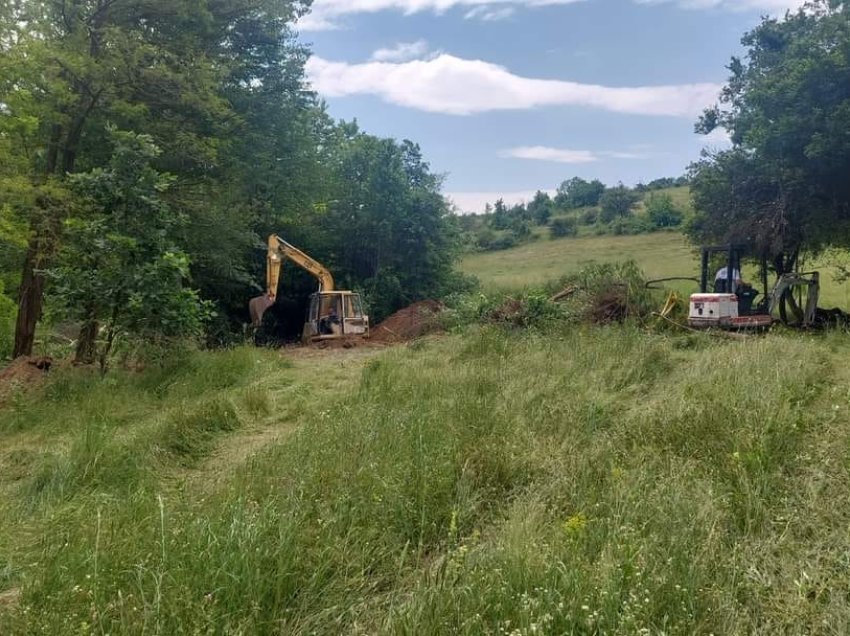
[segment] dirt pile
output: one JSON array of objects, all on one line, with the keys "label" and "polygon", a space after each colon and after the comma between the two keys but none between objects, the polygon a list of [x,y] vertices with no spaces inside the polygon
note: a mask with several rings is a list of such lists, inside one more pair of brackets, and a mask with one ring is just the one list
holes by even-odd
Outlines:
[{"label": "dirt pile", "polygon": [[445,307],[437,301],[431,300],[426,300],[411,305],[395,313],[371,330],[370,340],[379,343],[396,343],[409,341],[427,334],[437,329],[439,325],[439,315]]},{"label": "dirt pile", "polygon": [[23,357],[15,360],[6,367],[0,370],[0,406],[15,393],[19,391],[30,390],[41,385],[44,381],[53,363],[52,359],[44,357],[33,357],[27,358]]}]

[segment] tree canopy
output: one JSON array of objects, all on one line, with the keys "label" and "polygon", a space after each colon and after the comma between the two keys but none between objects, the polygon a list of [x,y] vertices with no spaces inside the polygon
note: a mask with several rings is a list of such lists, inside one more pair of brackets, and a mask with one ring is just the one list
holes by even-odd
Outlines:
[{"label": "tree canopy", "polygon": [[843,3],[818,0],[781,19],[765,18],[760,25],[743,37],[746,57],[731,59],[730,76],[718,106],[706,112],[697,125],[698,132],[708,133],[720,127],[729,132],[734,148],[705,156],[692,167],[692,189],[698,214],[689,231],[696,241],[751,243],[759,254],[768,257],[780,273],[792,267],[801,250],[815,252],[827,246],[850,246],[850,98],[850,7]]},{"label": "tree canopy", "polygon": [[[265,260],[263,238],[278,232],[326,263],[345,284],[364,292],[377,318],[404,303],[434,294],[450,281],[455,232],[440,186],[415,143],[375,138],[360,131],[355,123],[334,122],[307,83],[304,67],[309,51],[297,41],[290,25],[309,8],[310,0],[66,0],[31,0],[0,7],[0,286],[17,304],[15,354],[30,353],[47,301],[50,317],[84,322],[78,350],[93,351],[87,338],[101,337],[111,315],[104,307],[83,303],[86,285],[111,289],[132,263],[170,263],[172,275],[159,278],[163,289],[187,290],[216,308],[206,326],[207,339],[221,341],[240,336],[248,299],[260,288]],[[120,173],[115,162],[131,153],[142,161],[158,186],[134,200],[133,175]],[[91,275],[83,277],[80,265],[93,257],[92,245],[105,248]],[[141,332],[151,329],[125,315],[116,328]],[[117,218],[149,220],[131,230],[114,225]],[[123,290],[122,299],[142,298],[139,291]]]}]

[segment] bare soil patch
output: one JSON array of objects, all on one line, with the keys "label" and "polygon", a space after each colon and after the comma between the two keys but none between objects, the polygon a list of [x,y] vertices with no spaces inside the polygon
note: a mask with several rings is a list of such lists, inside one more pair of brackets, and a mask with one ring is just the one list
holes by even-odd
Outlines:
[{"label": "bare soil patch", "polygon": [[45,357],[22,357],[13,361],[6,367],[0,370],[0,407],[16,392],[30,391],[41,386],[47,378],[50,369],[53,365],[53,360]]},{"label": "bare soil patch", "polygon": [[434,300],[425,300],[411,305],[397,312],[372,329],[370,339],[373,342],[390,344],[410,341],[433,332],[439,328],[439,315],[445,307],[439,302]]}]

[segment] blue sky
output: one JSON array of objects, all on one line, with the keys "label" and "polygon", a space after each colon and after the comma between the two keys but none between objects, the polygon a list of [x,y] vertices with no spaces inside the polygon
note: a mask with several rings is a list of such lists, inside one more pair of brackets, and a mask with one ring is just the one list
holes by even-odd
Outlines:
[{"label": "blue sky", "polygon": [[314,51],[307,70],[315,88],[327,101],[332,117],[357,120],[366,132],[419,142],[434,171],[446,174],[444,191],[464,211],[476,211],[501,196],[510,202],[529,197],[536,189],[553,190],[562,181],[573,176],[632,184],[660,177],[681,175],[703,146],[720,147],[727,142],[721,135],[705,140],[692,132],[700,110],[713,102],[728,73],[725,68],[731,55],[741,53],[740,37],[766,14],[779,14],[796,3],[791,0],[314,0],[314,10],[299,25],[301,37]]}]

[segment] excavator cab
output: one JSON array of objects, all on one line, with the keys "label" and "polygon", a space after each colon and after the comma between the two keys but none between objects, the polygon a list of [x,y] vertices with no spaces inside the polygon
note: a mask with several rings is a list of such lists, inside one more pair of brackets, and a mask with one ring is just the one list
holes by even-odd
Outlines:
[{"label": "excavator cab", "polygon": [[319,292],[312,295],[305,322],[302,339],[306,342],[339,338],[349,336],[364,336],[368,334],[369,326],[369,318],[364,313],[362,300],[359,293],[347,291],[335,291],[331,292]]}]

